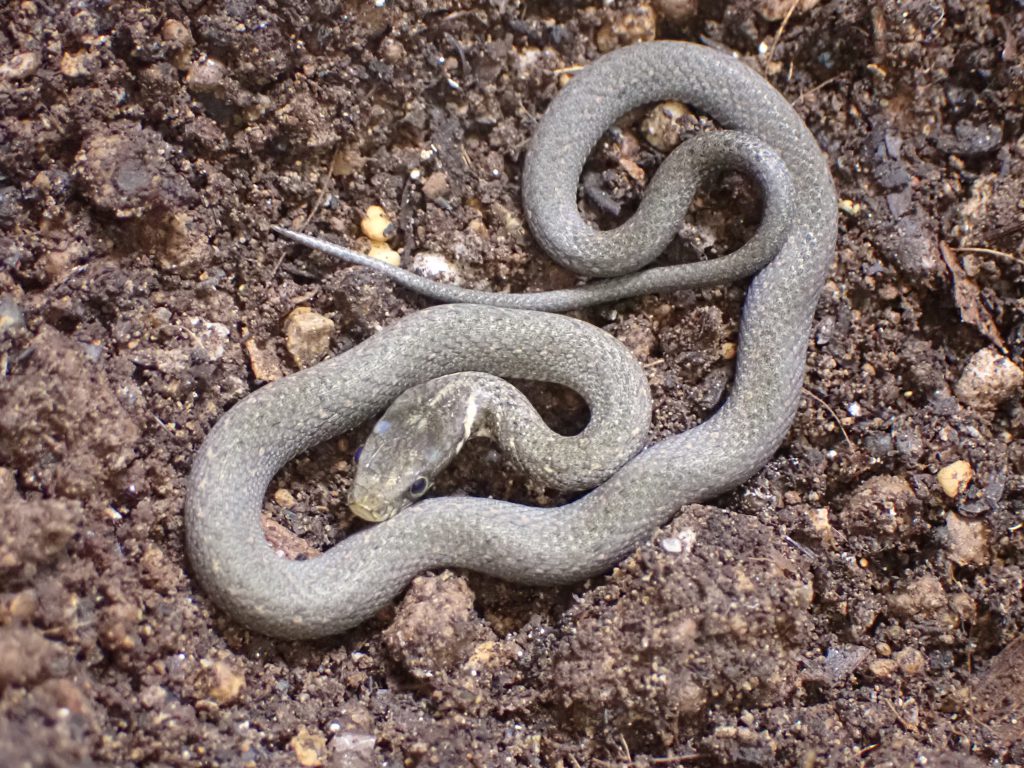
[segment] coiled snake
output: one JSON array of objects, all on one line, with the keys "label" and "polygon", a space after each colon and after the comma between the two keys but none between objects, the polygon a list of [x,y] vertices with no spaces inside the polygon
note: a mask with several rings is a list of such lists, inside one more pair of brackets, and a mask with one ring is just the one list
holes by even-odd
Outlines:
[{"label": "coiled snake", "polygon": [[[186,546],[196,577],[221,608],[251,629],[282,638],[310,638],[338,633],[361,622],[397,595],[417,573],[436,567],[464,567],[526,584],[572,583],[608,569],[686,504],[719,495],[753,475],[780,446],[799,402],[807,344],[815,305],[833,260],[837,227],[835,195],[826,160],[808,129],[783,97],[742,62],[703,46],[672,41],[633,45],[604,56],[584,69],[551,103],[532,140],[523,173],[524,205],[533,232],[552,257],[586,275],[608,277],[577,289],[537,294],[493,294],[437,284],[398,269],[389,271],[396,280],[441,301],[475,302],[429,308],[401,320],[350,351],[255,391],[225,414],[211,431],[195,458],[186,493]],[[648,291],[725,282],[759,270],[745,298],[734,382],[728,400],[706,422],[642,450],[596,489],[560,508],[533,508],[495,500],[460,497],[426,499],[391,519],[353,535],[312,560],[292,561],[278,556],[261,533],[260,510],[267,487],[278,470],[297,454],[378,414],[403,391],[435,377],[466,370],[558,382],[581,392],[596,419],[636,394],[637,368],[614,339],[579,320],[525,309],[564,310]],[[581,220],[576,201],[577,182],[588,152],[617,117],[638,105],[675,98],[704,111],[730,131],[707,134],[681,147],[662,164],[634,217],[616,230],[598,233]],[[739,168],[755,178],[764,190],[765,213],[755,238],[729,257],[680,267],[657,267],[622,276],[655,258],[673,236],[701,178],[724,165]],[[325,249],[330,245],[278,229],[296,240]],[[360,262],[360,255],[335,247],[342,257]],[[597,387],[612,380],[611,394]]]}]

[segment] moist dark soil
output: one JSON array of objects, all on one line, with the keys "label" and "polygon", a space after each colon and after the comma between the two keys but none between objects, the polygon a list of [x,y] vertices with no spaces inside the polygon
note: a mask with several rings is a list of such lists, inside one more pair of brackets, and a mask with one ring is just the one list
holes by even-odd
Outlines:
[{"label": "moist dark soil", "polygon": [[[534,766],[974,766],[1024,764],[1024,521],[1021,376],[1024,330],[1024,5],[1018,0],[781,0],[618,2],[211,0],[8,0],[0,10],[0,761],[5,766],[123,765]],[[530,237],[519,198],[524,149],[545,106],[579,66],[614,48],[650,38],[679,38],[734,52],[788,97],[829,157],[842,208],[836,267],[818,306],[801,409],[784,447],[756,477],[710,506],[691,506],[610,574],[566,590],[525,589],[466,573],[423,574],[399,603],[346,635],[315,643],[272,642],[233,623],[197,588],[183,549],[183,495],[191,458],[216,419],[248,393],[322,355],[342,352],[426,302],[362,268],[351,268],[278,239],[267,227],[288,224],[366,250],[359,222],[371,204],[385,208],[403,264],[483,289],[532,290],[570,286],[576,279],[551,263]],[[631,300],[581,314],[623,340],[645,365],[655,395],[655,439],[703,421],[728,393],[744,285]],[[342,437],[295,461],[273,481],[265,511],[267,533],[286,556],[316,555],[353,529],[344,500],[359,434]],[[670,103],[627,115],[595,150],[581,183],[581,207],[602,227],[629,216],[665,150],[710,121]],[[759,220],[758,192],[737,178],[704,189],[668,259],[712,257],[740,245]],[[563,501],[510,471],[490,444],[475,444],[437,489],[547,504]],[[530,394],[554,420],[577,426],[586,411],[566,393],[534,388]],[[308,336],[291,340],[293,320]]]}]

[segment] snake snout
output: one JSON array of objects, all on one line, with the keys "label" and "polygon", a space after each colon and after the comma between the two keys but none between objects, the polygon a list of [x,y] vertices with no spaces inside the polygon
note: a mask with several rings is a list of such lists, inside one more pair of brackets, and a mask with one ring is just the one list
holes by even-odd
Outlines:
[{"label": "snake snout", "polygon": [[399,510],[383,498],[375,494],[367,492],[357,487],[353,487],[350,492],[348,504],[352,513],[358,517],[369,522],[382,522],[394,516]]}]

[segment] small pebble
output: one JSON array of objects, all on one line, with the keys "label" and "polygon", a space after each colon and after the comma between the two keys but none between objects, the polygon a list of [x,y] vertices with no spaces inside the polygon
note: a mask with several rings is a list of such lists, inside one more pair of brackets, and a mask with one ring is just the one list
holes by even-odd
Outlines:
[{"label": "small pebble", "polygon": [[683,548],[681,540],[675,537],[672,537],[661,540],[661,546],[664,551],[669,553],[676,554],[681,553]]},{"label": "small pebble", "polygon": [[5,295],[0,298],[0,336],[5,335],[11,335],[25,329],[26,326],[24,314],[19,306],[11,296]]},{"label": "small pebble", "polygon": [[41,64],[41,56],[36,52],[30,51],[16,54],[0,65],[0,80],[16,81],[31,77],[39,68]]},{"label": "small pebble", "polygon": [[989,541],[989,526],[982,520],[967,519],[955,513],[950,513],[947,517],[945,532],[945,547],[951,560],[962,566],[987,566],[990,560]]},{"label": "small pebble", "polygon": [[283,508],[290,509],[294,507],[297,503],[297,501],[293,494],[288,489],[281,488],[274,492],[274,501]]},{"label": "small pebble", "polygon": [[174,19],[168,19],[161,29],[161,38],[176,49],[171,56],[171,61],[179,70],[183,71],[189,68],[191,56],[194,46],[194,39],[189,29],[182,23]]},{"label": "small pebble", "polygon": [[59,66],[62,75],[71,79],[81,79],[89,76],[100,66],[98,54],[85,50],[81,50],[77,52],[66,52],[62,55]]},{"label": "small pebble", "polygon": [[906,675],[910,676],[917,675],[924,671],[927,667],[927,659],[920,651],[915,648],[909,647],[901,650],[895,655],[895,659],[901,671]]},{"label": "small pebble", "polygon": [[213,93],[224,86],[224,82],[227,75],[227,69],[224,64],[214,58],[207,58],[191,67],[184,80],[186,86],[191,92],[199,94],[208,94]]},{"label": "small pebble", "polygon": [[898,669],[898,664],[895,660],[889,659],[876,659],[870,663],[869,668],[870,673],[875,677],[882,680],[891,678]]},{"label": "small pebble", "polygon": [[641,125],[641,131],[645,139],[653,146],[661,152],[667,153],[676,147],[682,139],[687,124],[696,124],[693,115],[685,105],[677,101],[667,101],[654,106],[646,115]]},{"label": "small pebble", "polygon": [[283,377],[283,371],[277,358],[272,351],[260,348],[252,338],[245,341],[244,346],[254,378],[261,382],[271,382]]},{"label": "small pebble", "polygon": [[318,731],[311,731],[303,725],[289,743],[295,754],[298,764],[306,768],[316,768],[323,765],[327,749],[327,741],[323,734]]},{"label": "small pebble", "polygon": [[376,739],[372,733],[352,733],[344,732],[333,737],[328,746],[335,757],[341,760],[343,765],[350,766],[371,766],[375,764],[373,760]]},{"label": "small pebble", "polygon": [[188,28],[178,20],[174,19],[167,19],[164,23],[161,29],[161,36],[164,41],[190,47],[194,44],[194,40]]},{"label": "small pebble", "polygon": [[304,368],[318,361],[329,351],[331,338],[335,328],[334,322],[328,318],[315,312],[307,307],[298,307],[289,314],[284,323],[285,345],[298,368]]},{"label": "small pebble", "polygon": [[848,215],[853,216],[859,215],[861,211],[861,204],[849,199],[841,199],[838,204],[839,210]]},{"label": "small pebble", "polygon": [[374,205],[367,208],[366,213],[360,223],[361,230],[373,243],[386,243],[395,233],[395,228],[382,207]]},{"label": "small pebble", "polygon": [[49,282],[53,283],[57,282],[66,275],[75,256],[71,250],[65,249],[46,251],[40,259],[40,264]]},{"label": "small pebble", "polygon": [[404,47],[401,43],[393,38],[389,37],[384,39],[381,43],[379,51],[383,59],[390,64],[395,64],[402,60],[406,54]]},{"label": "small pebble", "polygon": [[226,351],[226,346],[230,339],[230,329],[222,323],[211,322],[200,318],[190,318],[191,334],[193,346],[191,355],[194,363],[216,362],[222,359]]},{"label": "small pebble", "polygon": [[943,492],[950,498],[954,498],[965,490],[973,477],[973,469],[967,461],[959,460],[944,467],[938,471],[936,478]]},{"label": "small pebble", "polygon": [[237,700],[245,684],[245,677],[243,673],[235,669],[231,664],[220,660],[212,662],[204,660],[200,664],[206,668],[208,691],[209,697],[222,706],[230,704]]},{"label": "small pebble", "polygon": [[442,255],[425,251],[416,254],[412,262],[412,270],[421,275],[434,279],[453,280],[457,275],[457,271],[451,263]]},{"label": "small pebble", "polygon": [[988,347],[978,351],[971,357],[955,387],[956,395],[964,405],[981,411],[992,410],[1002,403],[1020,394],[1024,384],[1024,371],[1009,359]]}]

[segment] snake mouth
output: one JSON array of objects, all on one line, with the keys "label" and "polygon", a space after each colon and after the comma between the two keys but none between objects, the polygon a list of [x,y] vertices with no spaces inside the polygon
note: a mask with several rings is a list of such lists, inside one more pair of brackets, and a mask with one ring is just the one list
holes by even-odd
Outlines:
[{"label": "snake mouth", "polygon": [[369,522],[379,523],[389,519],[399,511],[383,499],[370,494],[350,492],[348,505],[352,513],[359,518]]}]

